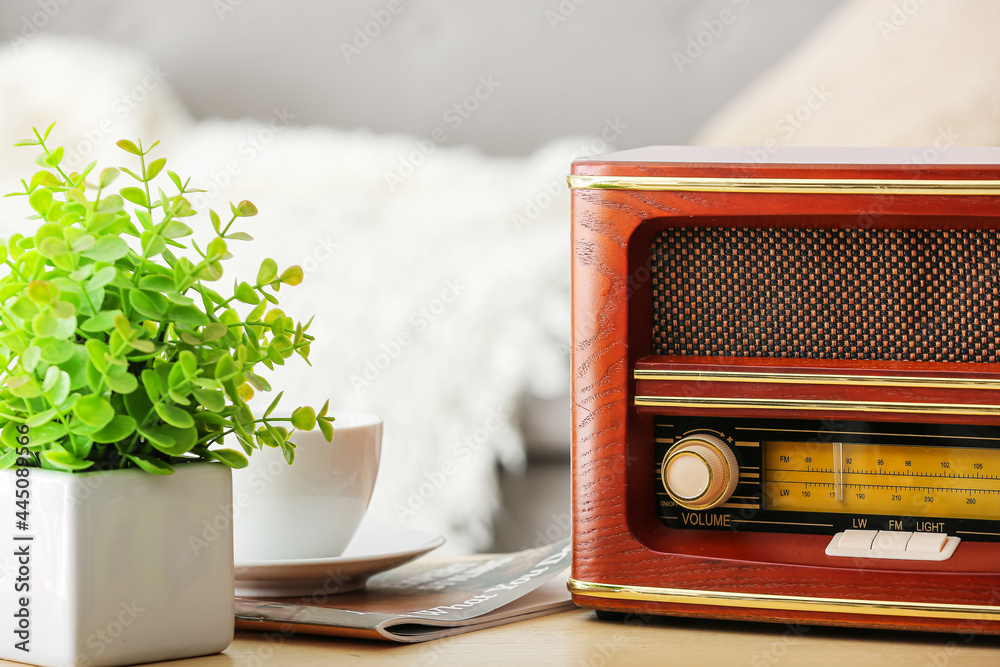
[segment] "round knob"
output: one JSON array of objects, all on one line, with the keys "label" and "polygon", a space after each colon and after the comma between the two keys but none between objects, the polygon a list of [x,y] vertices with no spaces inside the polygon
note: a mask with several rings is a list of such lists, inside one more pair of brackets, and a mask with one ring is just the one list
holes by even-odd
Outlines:
[{"label": "round knob", "polygon": [[663,460],[660,473],[665,490],[677,504],[687,509],[702,510],[713,508],[727,501],[733,493],[738,482],[739,472],[738,464],[732,450],[719,438],[706,434],[695,434],[678,440],[669,450]]}]

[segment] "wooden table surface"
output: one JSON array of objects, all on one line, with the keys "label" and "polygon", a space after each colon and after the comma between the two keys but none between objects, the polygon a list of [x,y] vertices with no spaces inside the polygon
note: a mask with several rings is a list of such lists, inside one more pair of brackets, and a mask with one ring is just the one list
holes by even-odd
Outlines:
[{"label": "wooden table surface", "polygon": [[927,634],[771,624],[740,623],[660,618],[626,623],[597,620],[591,611],[575,610],[537,619],[414,645],[300,635],[284,637],[276,633],[237,632],[235,641],[223,654],[160,664],[176,667],[240,667],[346,665],[529,665],[589,667],[663,665],[748,665],[752,667],[826,665],[861,667],[868,665],[918,667],[956,665],[1000,665],[1000,637]]}]

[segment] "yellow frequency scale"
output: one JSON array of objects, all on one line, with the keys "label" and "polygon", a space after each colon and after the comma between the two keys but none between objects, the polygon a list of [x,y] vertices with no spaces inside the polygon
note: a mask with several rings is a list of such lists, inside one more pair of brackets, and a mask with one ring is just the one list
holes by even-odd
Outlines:
[{"label": "yellow frequency scale", "polygon": [[878,445],[784,441],[765,441],[764,446],[764,506],[772,510],[946,517],[976,519],[993,519],[1000,515],[1000,450],[995,449],[882,444]]}]

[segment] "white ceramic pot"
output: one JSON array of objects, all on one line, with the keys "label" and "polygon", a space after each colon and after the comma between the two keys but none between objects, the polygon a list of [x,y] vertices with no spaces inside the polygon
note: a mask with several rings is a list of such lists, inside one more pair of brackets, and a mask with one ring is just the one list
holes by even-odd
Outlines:
[{"label": "white ceramic pot", "polygon": [[[0,636],[1,658],[45,666],[98,667],[175,659],[220,652],[232,641],[234,625],[231,470],[221,464],[200,463],[177,466],[174,476],[155,476],[136,470],[71,474],[31,468],[25,478],[13,470],[0,471]],[[15,493],[27,489],[27,530],[17,524],[25,518]]]}]

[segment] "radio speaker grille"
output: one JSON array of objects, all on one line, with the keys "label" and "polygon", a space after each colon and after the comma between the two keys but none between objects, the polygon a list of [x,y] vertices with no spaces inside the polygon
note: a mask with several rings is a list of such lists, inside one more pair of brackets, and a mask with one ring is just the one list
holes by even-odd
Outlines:
[{"label": "radio speaker grille", "polygon": [[997,230],[786,229],[698,228],[671,228],[658,234],[651,249],[654,354],[675,355],[995,363],[1000,325],[1000,269]]}]

